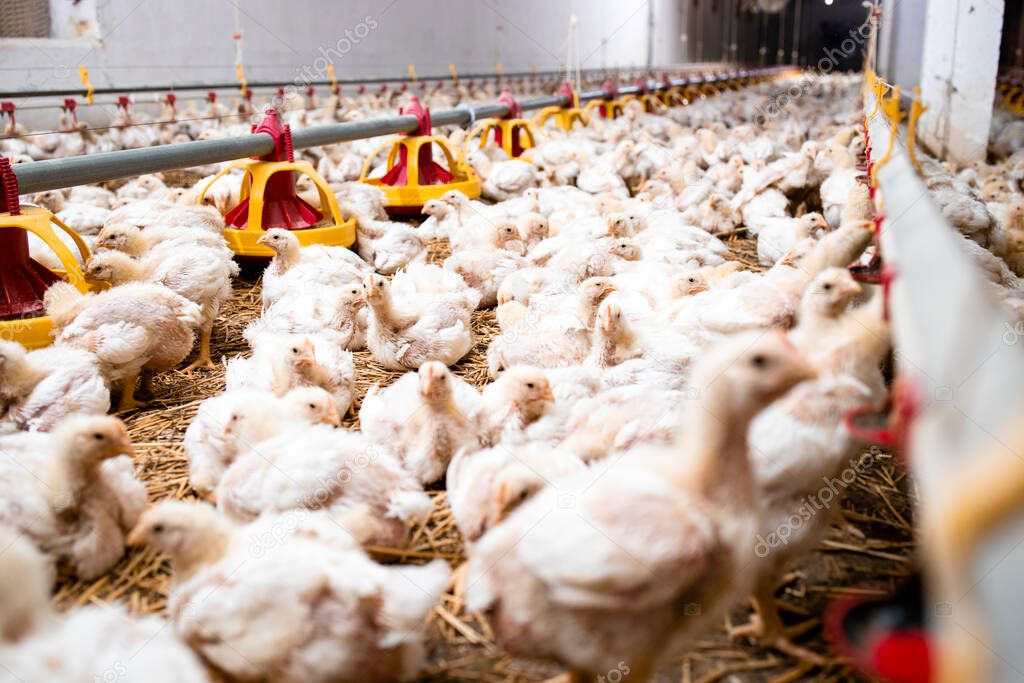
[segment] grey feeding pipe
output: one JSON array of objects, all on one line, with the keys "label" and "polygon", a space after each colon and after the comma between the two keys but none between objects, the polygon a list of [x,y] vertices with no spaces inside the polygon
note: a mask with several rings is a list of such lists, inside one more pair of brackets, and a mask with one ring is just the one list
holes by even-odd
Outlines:
[{"label": "grey feeding pipe", "polygon": [[[237,138],[198,141],[15,164],[12,168],[17,178],[20,193],[26,194],[141,175],[266,155],[274,151],[272,136],[260,133]],[[292,131],[293,148],[300,149],[380,136],[414,132],[419,125],[415,116],[404,115],[310,127]],[[460,108],[431,113],[432,124],[437,126],[460,125],[476,119],[507,116],[509,112],[506,104],[489,104],[472,108]],[[700,84],[772,73],[774,68],[754,71],[741,71],[725,76],[698,76],[670,81],[672,87]],[[550,106],[570,106],[569,98],[563,94],[523,100],[519,102],[523,110],[535,110]],[[608,91],[602,89],[579,93],[580,102],[611,97]],[[634,85],[617,89],[620,95],[640,93],[640,88]],[[662,83],[649,82],[649,90],[653,92],[666,88]]]}]

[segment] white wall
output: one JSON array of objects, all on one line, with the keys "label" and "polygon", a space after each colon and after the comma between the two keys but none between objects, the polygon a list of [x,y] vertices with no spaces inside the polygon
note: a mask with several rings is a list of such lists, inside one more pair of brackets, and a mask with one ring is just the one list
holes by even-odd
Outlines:
[{"label": "white wall", "polygon": [[[580,50],[584,67],[643,65],[647,58],[648,8],[643,0],[291,0],[237,0],[244,34],[244,58],[248,80],[293,80],[310,73],[315,79],[325,78],[323,54],[331,55],[338,78],[406,75],[410,61],[421,75],[446,74],[450,62],[462,73],[494,70],[499,57],[506,71],[558,69],[564,61],[571,4],[579,17]],[[0,40],[0,90],[35,90],[79,88],[78,65],[87,65],[94,87],[125,87],[160,84],[234,82],[234,3],[230,1],[182,0],[96,0],[100,40]],[[673,0],[655,0],[655,56],[657,62],[676,62],[679,57],[679,3]]]},{"label": "white wall", "polygon": [[[420,72],[447,72],[448,63],[454,61],[461,70],[493,70],[499,48],[506,69],[555,68],[564,57],[563,43],[568,29],[569,0],[347,0],[343,2],[324,0],[239,0],[247,73],[251,79],[288,80],[322,53],[341,44],[348,50],[335,64],[339,75],[356,76],[405,75],[407,63],[415,62]],[[233,2],[132,0],[100,0],[98,10],[102,40],[100,45],[85,43],[78,47],[58,42],[19,47],[4,40],[0,63],[25,65],[30,71],[29,85],[39,88],[77,86],[77,63],[86,62],[97,85],[133,85],[157,82],[231,81],[234,77],[234,7]],[[646,1],[593,0],[579,5],[581,43],[587,66],[600,67],[600,36],[611,37],[606,52],[609,62],[642,64],[646,48]],[[345,37],[370,17],[377,25],[363,38],[346,42]],[[6,87],[19,80],[8,72],[2,78]]]}]

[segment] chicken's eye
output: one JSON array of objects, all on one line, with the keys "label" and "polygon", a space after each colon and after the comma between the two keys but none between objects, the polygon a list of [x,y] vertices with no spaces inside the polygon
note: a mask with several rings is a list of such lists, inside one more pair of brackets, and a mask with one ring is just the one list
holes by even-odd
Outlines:
[{"label": "chicken's eye", "polygon": [[316,405],[313,403],[309,403],[308,406],[311,410],[316,409]]},{"label": "chicken's eye", "polygon": [[692,284],[695,283],[695,278],[691,277],[687,279],[687,281]]},{"label": "chicken's eye", "polygon": [[291,349],[293,354],[298,354],[300,350],[296,347],[294,347]]},{"label": "chicken's eye", "polygon": [[527,386],[527,388],[531,389],[535,388],[535,384],[532,382],[528,382],[526,386]]},{"label": "chicken's eye", "polygon": [[92,436],[94,440],[98,441],[102,441],[104,438],[103,434],[99,433],[94,433]]},{"label": "chicken's eye", "polygon": [[826,283],[823,285],[823,289],[826,291],[830,291],[832,288],[832,284],[830,283]]},{"label": "chicken's eye", "polygon": [[165,529],[164,525],[160,524],[155,524],[157,525],[154,525],[152,530],[154,534],[162,534]]},{"label": "chicken's eye", "polygon": [[765,368],[768,364],[768,360],[765,356],[761,354],[756,354],[751,359],[751,364],[755,367],[761,369]]}]

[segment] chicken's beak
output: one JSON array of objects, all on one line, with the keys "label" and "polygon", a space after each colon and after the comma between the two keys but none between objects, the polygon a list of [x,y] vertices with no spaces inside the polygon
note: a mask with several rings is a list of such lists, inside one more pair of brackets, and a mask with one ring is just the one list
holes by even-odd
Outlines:
[{"label": "chicken's beak", "polygon": [[142,546],[146,544],[146,535],[142,523],[138,523],[131,531],[125,540],[126,545],[133,547]]},{"label": "chicken's beak", "polygon": [[269,245],[268,238],[266,233],[265,233],[259,237],[256,242],[257,244],[264,245]]},{"label": "chicken's beak", "polygon": [[339,427],[341,424],[341,417],[335,405],[331,403],[328,408],[328,411],[324,418],[324,422],[334,427]]},{"label": "chicken's beak", "polygon": [[551,388],[550,383],[546,388],[544,393],[541,395],[541,399],[555,404],[556,400]]},{"label": "chicken's beak", "polygon": [[131,441],[131,436],[128,435],[128,431],[122,424],[122,426],[118,435],[118,448],[122,455],[128,456],[130,458],[135,458],[135,446]]}]

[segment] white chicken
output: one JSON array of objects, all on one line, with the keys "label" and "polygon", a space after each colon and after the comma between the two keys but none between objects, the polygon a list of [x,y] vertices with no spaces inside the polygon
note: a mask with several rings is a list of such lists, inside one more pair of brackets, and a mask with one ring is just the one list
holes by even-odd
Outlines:
[{"label": "white chicken", "polygon": [[295,387],[318,387],[330,393],[334,398],[337,414],[344,415],[354,399],[355,369],[352,353],[339,347],[332,338],[319,332],[308,334],[287,334],[247,331],[246,335],[253,349],[253,355],[248,358],[235,358],[229,361],[226,369],[225,383],[228,390],[245,389],[258,389],[282,396]]},{"label": "white chicken", "polygon": [[448,566],[440,560],[424,566],[386,567],[372,562],[331,520],[311,512],[269,518],[249,527],[238,527],[206,506],[167,501],[148,511],[131,534],[133,542],[146,543],[170,555],[174,577],[167,609],[177,635],[217,667],[237,680],[271,680],[283,683],[376,682],[414,680],[424,663],[424,623],[450,578]]},{"label": "white chicken", "polygon": [[364,434],[318,425],[284,432],[256,444],[249,451],[238,456],[226,469],[216,489],[217,508],[235,520],[248,521],[266,513],[293,510],[323,509],[346,515],[345,529],[364,544],[401,549],[408,542],[410,525],[424,520],[431,507],[430,499],[419,484],[387,446],[372,442]]},{"label": "white chicken", "polygon": [[314,246],[303,248],[292,231],[276,228],[268,231],[256,241],[274,250],[275,255],[263,273],[262,292],[264,311],[280,299],[296,300],[304,297],[308,291],[316,291],[319,286],[343,287],[364,277],[371,268],[355,254],[344,247],[332,247]]},{"label": "white chicken", "polygon": [[[692,403],[683,425],[685,455],[657,449],[633,453],[628,464],[586,471],[556,479],[481,538],[471,549],[467,574],[467,608],[487,613],[501,645],[515,654],[558,659],[580,675],[599,676],[627,660],[634,678],[644,681],[658,663],[685,650],[718,623],[725,610],[754,584],[754,565],[746,559],[758,528],[759,516],[745,440],[746,425],[762,407],[813,373],[788,343],[776,335],[754,338],[743,334],[701,360],[693,378],[702,398]],[[700,604],[699,616],[684,615],[679,604]],[[719,418],[707,420],[706,409]]]},{"label": "white chicken", "polygon": [[382,391],[372,387],[363,400],[360,411],[360,427],[368,438],[395,449],[407,469],[423,484],[429,484],[442,478],[453,455],[462,448],[477,449],[483,437],[479,427],[482,400],[478,392],[471,385],[451,374],[443,364],[432,361],[422,364],[417,373],[408,373]]},{"label": "white chicken", "polygon": [[437,360],[447,365],[452,365],[467,354],[473,343],[472,333],[463,320],[464,309],[442,300],[437,305],[414,312],[401,310],[394,304],[388,281],[378,275],[371,275],[364,280],[363,285],[369,312],[367,335],[367,345],[377,362],[389,369],[416,369],[429,360]]},{"label": "white chicken", "polygon": [[45,297],[46,310],[52,319],[57,342],[94,353],[107,382],[120,381],[122,388],[118,410],[125,411],[142,405],[134,398],[135,385],[142,371],[157,372],[173,368],[187,357],[195,340],[194,330],[202,323],[202,313],[198,306],[161,285],[153,284],[131,283],[96,294],[83,295],[68,283],[56,283],[47,290]]},{"label": "white chicken", "polygon": [[101,372],[98,360],[92,353],[75,348],[55,346],[27,352],[19,344],[0,340],[0,409],[6,413],[0,415],[0,432],[4,431],[3,425],[8,424],[17,430],[50,432],[66,416],[76,413],[93,414],[105,414],[110,408],[110,392]]},{"label": "white chicken", "polygon": [[195,417],[186,430],[183,442],[185,453],[189,461],[189,477],[192,488],[205,497],[211,497],[225,470],[240,453],[246,452],[258,443],[289,429],[295,429],[320,423],[337,426],[341,423],[332,394],[316,387],[295,388],[280,397],[265,391],[243,389],[231,391],[206,399],[200,403]]},{"label": "white chicken", "polygon": [[67,615],[57,616],[50,607],[46,560],[24,539],[0,527],[0,588],[0,677],[2,682],[47,681],[62,683],[103,680],[111,676],[128,683],[151,681],[158,683],[200,683],[210,680],[197,656],[168,630],[164,621],[157,617],[132,618],[116,605],[90,606],[73,610]]},{"label": "white chicken", "polygon": [[78,577],[89,581],[109,570],[124,553],[124,536],[135,523],[146,504],[145,486],[134,476],[132,445],[122,421],[106,416],[70,416],[63,421],[50,433],[19,433],[0,437],[0,450],[6,455],[0,461],[0,524],[16,529],[26,536],[48,557],[52,567],[67,564]]},{"label": "white chicken", "polygon": [[201,311],[201,321],[199,327],[199,352],[197,358],[185,370],[203,368],[212,370],[217,367],[209,354],[213,326],[222,308],[232,294],[231,279],[239,274],[239,269],[227,250],[204,247],[194,244],[186,248],[169,253],[159,252],[137,260],[125,254],[113,251],[94,254],[86,264],[85,273],[89,279],[114,285],[141,281],[162,285],[198,305]]}]

